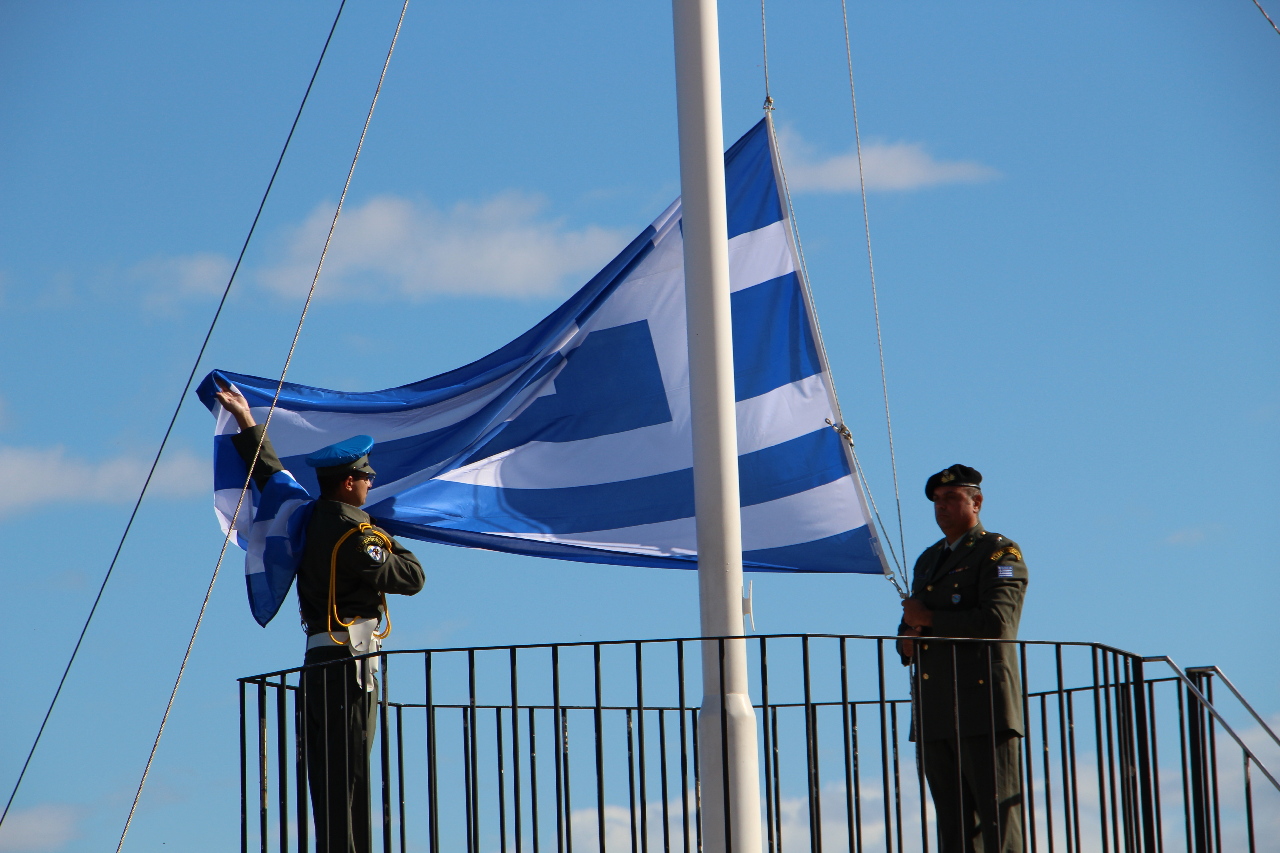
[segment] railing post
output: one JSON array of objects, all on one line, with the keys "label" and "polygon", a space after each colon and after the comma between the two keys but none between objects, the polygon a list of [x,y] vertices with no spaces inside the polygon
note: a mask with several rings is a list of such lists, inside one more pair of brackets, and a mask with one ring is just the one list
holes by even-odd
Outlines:
[{"label": "railing post", "polygon": [[1131,691],[1136,728],[1139,797],[1142,825],[1142,848],[1145,853],[1157,853],[1156,818],[1154,808],[1154,788],[1157,782],[1152,771],[1152,746],[1150,739],[1143,660],[1136,656],[1132,661]]},{"label": "railing post", "polygon": [[[1185,688],[1188,744],[1188,769],[1191,785],[1191,800],[1188,805],[1191,815],[1194,853],[1211,853],[1212,823],[1209,792],[1209,767],[1206,731],[1209,717],[1192,688]],[[1199,691],[1203,693],[1203,672],[1189,672],[1188,677]]]}]

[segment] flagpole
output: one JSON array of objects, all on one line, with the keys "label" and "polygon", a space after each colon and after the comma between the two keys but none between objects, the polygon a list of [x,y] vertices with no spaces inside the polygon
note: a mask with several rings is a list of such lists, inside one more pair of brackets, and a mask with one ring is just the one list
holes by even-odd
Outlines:
[{"label": "flagpole", "polygon": [[[723,138],[716,0],[673,0],[682,212],[701,625],[702,637],[742,637],[742,558]],[[699,716],[699,748],[704,852],[709,853],[758,853],[761,849],[759,778],[755,714],[749,697],[745,640],[734,639],[702,643],[703,702]]]}]

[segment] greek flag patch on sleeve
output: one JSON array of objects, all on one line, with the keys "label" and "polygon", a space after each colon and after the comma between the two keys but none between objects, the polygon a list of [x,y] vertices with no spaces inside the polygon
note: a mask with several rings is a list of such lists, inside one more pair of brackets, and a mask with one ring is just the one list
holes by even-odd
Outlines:
[{"label": "greek flag patch on sleeve", "polygon": [[1002,578],[1012,578],[1014,575],[1014,566],[997,566],[997,577]]}]

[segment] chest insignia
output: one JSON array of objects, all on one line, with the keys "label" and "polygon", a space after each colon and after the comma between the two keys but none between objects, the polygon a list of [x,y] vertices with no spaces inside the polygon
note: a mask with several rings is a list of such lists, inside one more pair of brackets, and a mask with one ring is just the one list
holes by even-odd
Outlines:
[{"label": "chest insignia", "polygon": [[955,592],[951,597],[951,604],[958,604],[961,599],[961,594]]},{"label": "chest insignia", "polygon": [[966,570],[970,567],[966,566],[960,566],[948,572],[948,575],[958,573]]}]

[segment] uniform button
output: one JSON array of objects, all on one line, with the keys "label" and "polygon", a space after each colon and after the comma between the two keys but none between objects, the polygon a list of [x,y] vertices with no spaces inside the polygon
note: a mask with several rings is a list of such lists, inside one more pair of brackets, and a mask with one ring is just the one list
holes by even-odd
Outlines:
[{"label": "uniform button", "polygon": [[932,585],[930,585],[926,587],[927,591],[932,591],[933,589]]},{"label": "uniform button", "polygon": [[926,643],[927,644],[923,644],[922,647],[924,650],[928,650],[929,649],[929,645]]},{"label": "uniform button", "polygon": [[984,684],[984,680],[979,678],[978,683],[980,685]]},{"label": "uniform button", "polygon": [[925,673],[922,675],[923,679],[928,680],[929,678],[929,674],[927,673]]}]

